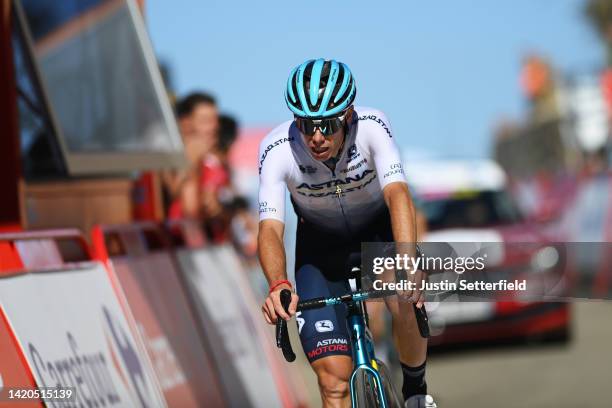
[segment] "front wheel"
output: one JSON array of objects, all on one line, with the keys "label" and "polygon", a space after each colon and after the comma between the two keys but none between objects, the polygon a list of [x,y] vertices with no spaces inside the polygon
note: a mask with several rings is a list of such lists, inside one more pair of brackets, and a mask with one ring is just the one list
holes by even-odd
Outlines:
[{"label": "front wheel", "polygon": [[366,370],[361,370],[356,374],[354,384],[355,404],[352,408],[376,408],[383,407],[383,403],[380,403],[379,397],[380,391],[373,375]]},{"label": "front wheel", "polygon": [[[354,408],[403,408],[403,403],[391,379],[390,372],[384,363],[380,360],[376,360],[377,365],[383,389],[380,389],[373,374],[369,371],[364,369],[359,370],[355,377],[353,392],[355,396],[354,402],[355,402]],[[382,398],[385,402],[383,406]]]},{"label": "front wheel", "polygon": [[393,408],[403,408],[402,400],[395,387],[392,381],[392,376],[391,378],[390,372],[386,365],[381,361],[377,359],[378,370],[380,374],[385,396],[387,402],[387,406]]}]

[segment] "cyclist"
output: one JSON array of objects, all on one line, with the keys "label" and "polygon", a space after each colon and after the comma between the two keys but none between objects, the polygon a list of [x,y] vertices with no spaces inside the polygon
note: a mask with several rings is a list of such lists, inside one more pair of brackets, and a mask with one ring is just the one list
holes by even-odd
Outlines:
[{"label": "cyclist", "polygon": [[[260,223],[258,236],[259,258],[271,289],[262,309],[266,321],[273,325],[278,317],[288,320],[295,314],[298,299],[340,295],[349,291],[345,264],[350,253],[359,252],[361,242],[416,242],[415,211],[402,168],[400,157],[388,120],[382,112],[374,109],[353,106],[356,93],[355,81],[347,65],[334,60],[317,59],[305,61],[290,72],[284,99],[295,117],[271,131],[261,143],[259,155],[259,203]],[[297,313],[296,317],[301,343],[308,359],[317,376],[324,407],[350,406],[348,381],[352,370],[351,352],[344,305]],[[399,302],[396,297],[387,299],[386,304],[392,315],[394,342],[399,354],[404,378],[402,390],[407,407],[435,407],[427,393],[425,377],[427,341],[420,336],[412,306],[407,302]],[[280,290],[293,288],[287,279],[285,251],[283,243],[285,196],[286,188],[290,193],[291,201],[298,218],[295,263],[296,288],[287,315],[280,302]],[[416,291],[409,295],[422,307],[422,296]],[[420,271],[413,275],[420,280]]]}]

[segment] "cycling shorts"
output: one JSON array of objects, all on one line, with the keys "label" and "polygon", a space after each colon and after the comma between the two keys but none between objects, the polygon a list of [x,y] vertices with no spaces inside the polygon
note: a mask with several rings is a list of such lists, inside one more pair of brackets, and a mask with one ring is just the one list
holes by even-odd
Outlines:
[{"label": "cycling shorts", "polygon": [[[339,296],[350,292],[349,282],[350,274],[347,263],[351,254],[361,253],[361,242],[392,242],[393,238],[389,213],[386,209],[362,230],[354,232],[349,238],[324,232],[302,219],[298,223],[296,245],[296,264],[295,269],[296,291],[301,300],[319,297]],[[345,305],[338,305],[299,312],[296,317],[301,344],[309,362],[325,357],[335,355],[352,355],[349,333],[346,320],[347,309]]]}]

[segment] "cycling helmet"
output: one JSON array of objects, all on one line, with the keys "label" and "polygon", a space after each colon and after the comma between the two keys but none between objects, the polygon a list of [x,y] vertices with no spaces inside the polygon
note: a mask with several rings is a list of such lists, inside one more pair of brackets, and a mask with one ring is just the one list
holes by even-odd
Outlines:
[{"label": "cycling helmet", "polygon": [[290,110],[297,116],[307,118],[321,118],[339,115],[352,104],[355,98],[356,92],[355,82],[350,70],[346,64],[333,60],[316,59],[318,60],[309,60],[294,68],[289,76],[285,93],[285,100]]}]

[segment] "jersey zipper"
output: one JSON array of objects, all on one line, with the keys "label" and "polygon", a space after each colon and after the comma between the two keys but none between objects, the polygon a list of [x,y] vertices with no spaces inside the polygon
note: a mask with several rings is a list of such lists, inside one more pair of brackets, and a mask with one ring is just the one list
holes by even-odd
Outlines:
[{"label": "jersey zipper", "polygon": [[[332,176],[332,182],[336,185],[336,190],[334,195],[337,197],[343,220],[346,227],[347,234],[349,237],[353,235],[350,225],[347,219],[344,207],[342,204],[341,198],[343,194],[340,184],[336,184],[337,180],[335,172],[335,166],[333,170],[324,164],[313,159],[312,160],[316,165],[321,166],[327,169],[331,172]],[[346,144],[342,146],[342,151],[340,154],[340,160],[338,161],[343,160],[346,152],[350,143],[351,139],[352,134],[348,134],[344,142]],[[307,149],[306,145],[304,148]]]},{"label": "jersey zipper", "polygon": [[332,180],[334,183],[336,187],[335,196],[337,197],[339,206],[341,211],[344,222],[349,236],[353,236],[351,229],[349,222],[348,222],[342,201],[341,199],[344,193],[342,191],[340,184],[336,184],[337,180],[335,172],[335,170],[329,169],[331,171],[332,175]]}]

